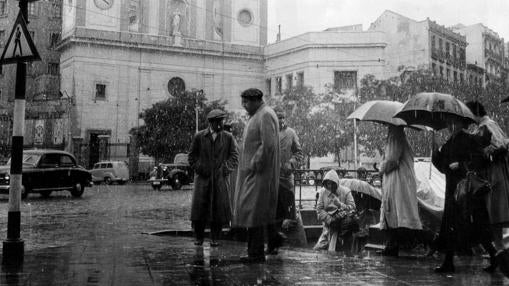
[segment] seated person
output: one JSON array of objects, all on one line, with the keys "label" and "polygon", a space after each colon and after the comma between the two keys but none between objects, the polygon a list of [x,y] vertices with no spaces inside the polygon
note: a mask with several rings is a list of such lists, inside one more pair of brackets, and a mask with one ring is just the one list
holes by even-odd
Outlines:
[{"label": "seated person", "polygon": [[335,223],[334,217],[336,212],[341,212],[348,213],[356,210],[355,202],[350,190],[347,188],[339,185],[339,178],[335,170],[330,170],[325,176],[322,182],[322,187],[319,192],[319,197],[316,209],[318,218],[323,224],[323,228],[322,233],[318,241],[314,247],[315,250],[336,250],[337,239],[342,237],[342,235],[352,235],[352,231],[340,229]]}]

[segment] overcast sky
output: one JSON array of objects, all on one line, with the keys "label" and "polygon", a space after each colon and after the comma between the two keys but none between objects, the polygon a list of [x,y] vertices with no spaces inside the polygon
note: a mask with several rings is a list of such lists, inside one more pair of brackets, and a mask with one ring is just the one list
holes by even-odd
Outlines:
[{"label": "overcast sky", "polygon": [[423,1],[413,0],[268,0],[269,9],[268,16],[268,39],[270,44],[275,41],[277,32],[277,25],[281,24],[282,39],[312,31],[321,31],[329,27],[362,24],[364,31],[384,10],[391,10],[418,21],[424,20],[428,17],[441,25],[450,26],[461,22],[466,25],[482,23],[502,36],[505,42],[509,42],[509,0],[427,0]]}]

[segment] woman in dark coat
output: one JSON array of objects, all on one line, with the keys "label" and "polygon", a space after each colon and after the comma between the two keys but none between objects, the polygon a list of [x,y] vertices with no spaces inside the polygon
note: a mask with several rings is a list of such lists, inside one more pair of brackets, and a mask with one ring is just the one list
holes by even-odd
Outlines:
[{"label": "woman in dark coat", "polygon": [[[498,253],[495,265],[498,261],[501,266],[507,265],[506,269],[500,269],[506,273],[509,271],[509,250],[505,248],[503,241],[503,229],[509,227],[509,175],[508,144],[509,142],[505,133],[495,121],[488,117],[487,113],[483,105],[476,101],[471,101],[466,104],[474,115],[479,126],[476,133],[482,136],[490,137],[490,144],[484,150],[489,160],[489,165],[487,169],[487,177],[491,184],[492,189],[486,196],[486,206],[493,233],[493,239]],[[496,269],[489,269],[493,271]]]},{"label": "woman in dark coat", "polygon": [[218,246],[217,240],[223,226],[228,225],[231,219],[231,212],[229,196],[228,183],[230,173],[238,166],[238,150],[236,142],[232,134],[223,130],[223,120],[226,115],[222,110],[213,110],[207,116],[209,123],[209,127],[198,132],[193,139],[189,156],[189,164],[195,170],[194,189],[191,210],[191,219],[196,237],[195,245],[200,245],[203,243],[205,226],[209,225],[211,230],[211,246]]},{"label": "woman in dark coat", "polygon": [[482,243],[484,247],[494,256],[494,250],[491,241],[489,229],[479,230],[477,239],[463,234],[459,240],[458,232],[462,225],[460,213],[463,209],[455,201],[454,196],[458,182],[466,177],[467,170],[477,171],[485,168],[486,162],[483,152],[483,147],[488,145],[489,139],[482,137],[473,135],[464,130],[467,126],[466,122],[458,118],[448,122],[448,127],[451,135],[447,142],[438,150],[435,145],[432,157],[432,161],[435,167],[441,172],[445,174],[446,179],[445,202],[439,236],[435,242],[435,247],[445,252],[445,259],[442,265],[434,270],[438,273],[454,272],[453,256],[455,251],[459,249],[468,249],[474,244]]}]

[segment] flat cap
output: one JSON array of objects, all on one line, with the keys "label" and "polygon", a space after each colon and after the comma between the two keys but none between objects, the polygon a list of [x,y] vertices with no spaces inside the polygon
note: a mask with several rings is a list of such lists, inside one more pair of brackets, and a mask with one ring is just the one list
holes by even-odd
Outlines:
[{"label": "flat cap", "polygon": [[256,98],[261,99],[263,96],[263,92],[260,90],[255,88],[251,88],[246,90],[241,93],[241,97],[246,98],[252,98],[252,99]]},{"label": "flat cap", "polygon": [[224,119],[227,115],[225,114],[227,113],[222,110],[218,109],[214,109],[208,113],[207,118],[209,120],[220,119]]}]

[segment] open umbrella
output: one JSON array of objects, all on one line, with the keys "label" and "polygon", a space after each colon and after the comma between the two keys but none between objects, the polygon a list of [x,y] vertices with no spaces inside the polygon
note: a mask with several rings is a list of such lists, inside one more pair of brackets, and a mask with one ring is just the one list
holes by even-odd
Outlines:
[{"label": "open umbrella", "polygon": [[346,119],[355,119],[365,121],[369,121],[386,124],[389,124],[397,126],[405,126],[407,125],[405,121],[401,119],[393,117],[395,113],[403,107],[403,103],[395,101],[379,100],[373,100],[365,103],[360,106],[352,113]]},{"label": "open umbrella", "polygon": [[424,93],[419,93],[408,100],[394,117],[402,119],[411,125],[421,125],[428,126],[436,130],[444,129],[447,125],[447,121],[453,119],[458,118],[472,122],[475,122],[475,117],[466,105],[452,95],[448,94],[433,92],[422,92]]}]

